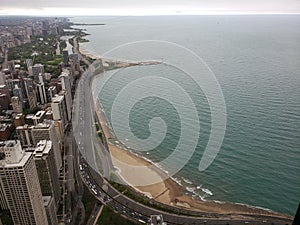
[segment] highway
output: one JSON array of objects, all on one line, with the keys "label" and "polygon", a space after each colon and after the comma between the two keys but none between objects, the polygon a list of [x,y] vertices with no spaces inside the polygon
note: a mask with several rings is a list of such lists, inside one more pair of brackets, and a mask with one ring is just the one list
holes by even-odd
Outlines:
[{"label": "highway", "polygon": [[[80,153],[79,160],[79,167],[82,178],[84,182],[93,195],[103,204],[109,206],[126,217],[133,219],[142,223],[146,223],[151,215],[162,214],[166,223],[175,225],[182,224],[186,224],[190,225],[197,224],[245,224],[249,223],[254,224],[291,224],[291,220],[287,218],[259,215],[224,214],[204,212],[199,212],[189,211],[197,216],[188,216],[168,213],[154,209],[136,202],[114,189],[104,177],[109,178],[114,171],[114,168],[111,162],[109,151],[100,141],[97,135],[95,125],[95,108],[92,96],[91,85],[94,75],[95,68],[91,65],[88,70],[83,73],[79,81],[75,95],[73,105],[72,123],[74,136]],[[180,212],[190,210],[179,209]],[[179,208],[174,207],[175,211]],[[100,70],[102,66],[100,61]],[[102,125],[98,123],[100,127]]]}]

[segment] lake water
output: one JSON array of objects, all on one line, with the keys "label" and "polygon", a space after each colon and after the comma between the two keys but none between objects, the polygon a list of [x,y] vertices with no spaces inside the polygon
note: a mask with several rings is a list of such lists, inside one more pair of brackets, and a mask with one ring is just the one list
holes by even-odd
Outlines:
[{"label": "lake water", "polygon": [[[208,142],[211,126],[211,115],[207,100],[202,90],[182,71],[164,64],[155,66],[127,68],[116,73],[107,73],[96,81],[100,85],[106,82],[100,94],[100,99],[110,120],[113,101],[123,87],[140,77],[157,76],[172,80],[183,88],[195,104],[200,121],[200,137],[193,155],[187,164],[174,177],[186,187],[189,192],[204,199],[224,201],[253,205],[292,215],[294,215],[300,199],[300,28],[300,16],[290,15],[270,15],[268,16],[183,16],[131,17],[75,17],[70,21],[81,23],[105,23],[105,26],[83,26],[90,35],[86,37],[90,42],[82,44],[88,52],[101,56],[110,50],[125,43],[146,40],[157,40],[175,43],[191,50],[203,59],[217,79],[223,92],[227,113],[226,133],[219,153],[211,165],[203,173],[198,170],[199,162]],[[182,126],[180,117],[175,106],[166,101],[168,85],[159,98],[154,96],[145,98],[135,104],[130,113],[130,129],[138,138],[145,139],[150,135],[149,122],[154,117],[162,117],[167,128],[163,142],[150,151],[141,153],[156,163],[169,156],[178,143]],[[151,59],[151,55],[160,51],[180,60],[181,55],[162,48],[149,53],[149,48],[144,53],[135,48],[125,49],[106,54],[112,57],[139,60]],[[174,90],[174,96],[179,95],[178,100],[186,109],[191,106]],[[143,93],[147,85],[132,88],[132,94]],[[123,102],[124,107],[133,101],[129,98]],[[186,118],[190,118],[187,110]],[[116,116],[122,116],[121,112]]]}]

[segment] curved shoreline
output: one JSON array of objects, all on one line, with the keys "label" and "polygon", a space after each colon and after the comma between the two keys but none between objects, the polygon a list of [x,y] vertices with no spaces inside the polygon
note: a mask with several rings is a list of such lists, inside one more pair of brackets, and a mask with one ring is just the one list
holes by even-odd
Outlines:
[{"label": "curved shoreline", "polygon": [[[134,175],[125,172],[127,171],[118,162],[113,160],[113,164],[119,169],[120,176],[124,178],[130,186],[149,197],[151,195],[152,198],[161,203],[182,208],[200,211],[211,212],[215,212],[227,214],[231,213],[236,214],[257,215],[278,216],[278,217],[291,219],[290,216],[274,212],[270,210],[258,208],[254,206],[250,206],[240,203],[234,203],[211,201],[202,201],[193,199],[191,196],[184,194],[185,190],[173,178],[169,178],[160,183],[144,186],[134,186],[130,184],[130,179]],[[103,109],[96,111],[97,115],[106,138],[110,153],[114,158],[131,165],[146,165],[153,164],[150,160],[146,160],[141,156],[125,150],[122,147],[112,143],[110,141],[114,136],[112,129],[110,127]],[[91,54],[89,54],[81,45],[80,52],[89,57],[99,58]],[[151,171],[159,176],[165,172],[156,166],[156,169]],[[152,176],[147,174],[143,176]],[[137,175],[136,179],[140,179]]]}]

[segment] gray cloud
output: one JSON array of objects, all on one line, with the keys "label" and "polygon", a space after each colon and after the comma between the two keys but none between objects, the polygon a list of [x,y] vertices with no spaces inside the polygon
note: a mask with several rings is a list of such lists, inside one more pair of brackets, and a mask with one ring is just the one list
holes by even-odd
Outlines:
[{"label": "gray cloud", "polygon": [[66,0],[22,0],[24,1],[16,0],[1,0],[0,9],[14,9],[12,8],[34,9],[51,7],[60,8],[102,8],[106,9],[119,8],[142,8],[155,7],[159,8],[164,7],[176,7],[180,10],[181,7],[189,8],[210,9],[229,10],[242,11],[271,11],[278,12],[276,11],[289,12],[300,12],[300,0],[254,0],[250,1],[236,0],[184,0],[136,0],[74,0],[70,1]]}]

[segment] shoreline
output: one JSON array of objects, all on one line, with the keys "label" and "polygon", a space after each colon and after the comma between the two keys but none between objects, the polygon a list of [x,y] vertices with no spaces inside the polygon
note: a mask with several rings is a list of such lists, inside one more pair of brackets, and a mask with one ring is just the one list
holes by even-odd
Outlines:
[{"label": "shoreline", "polygon": [[[119,176],[130,186],[144,195],[164,204],[197,211],[222,213],[226,214],[229,213],[254,215],[266,215],[292,219],[289,215],[275,212],[271,210],[239,203],[222,202],[215,200],[208,200],[206,201],[194,199],[192,196],[185,194],[187,191],[184,186],[180,185],[175,178],[171,177],[158,183],[144,186],[137,186],[133,185],[135,179],[152,179],[151,176],[162,176],[162,174],[166,175],[165,171],[158,167],[152,162],[135,153],[131,152],[128,148],[123,148],[119,145],[115,144],[110,141],[115,137],[113,132],[109,125],[103,108],[95,110],[98,117],[108,145],[109,151],[112,157],[113,165],[117,168]],[[145,173],[140,173],[132,174],[133,171],[129,171],[124,164],[139,166],[147,166],[145,167],[153,166]],[[79,50],[82,55],[96,59],[100,58],[88,52],[83,46],[79,44]]]}]

